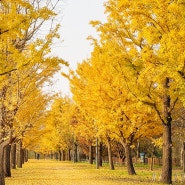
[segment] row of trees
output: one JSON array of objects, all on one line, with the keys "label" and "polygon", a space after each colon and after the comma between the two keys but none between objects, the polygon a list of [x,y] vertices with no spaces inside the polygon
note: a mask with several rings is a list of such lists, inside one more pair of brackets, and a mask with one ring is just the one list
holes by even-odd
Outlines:
[{"label": "row of trees", "polygon": [[[151,2],[150,0],[133,1],[127,0],[109,0],[105,5],[107,16],[107,22],[92,21],[91,23],[101,35],[99,40],[91,38],[94,48],[90,58],[79,64],[76,71],[71,71],[68,77],[70,81],[74,102],[74,109],[69,109],[69,113],[73,112],[73,116],[68,121],[69,128],[62,133],[59,127],[64,128],[65,120],[69,115],[62,109],[58,109],[60,113],[59,120],[57,114],[52,122],[55,126],[55,136],[58,136],[55,141],[59,138],[60,147],[66,145],[61,143],[72,137],[76,141],[82,136],[86,138],[86,142],[93,143],[95,138],[101,138],[108,147],[109,160],[112,170],[113,166],[111,159],[111,143],[114,141],[121,143],[124,148],[127,161],[128,174],[136,174],[132,163],[131,150],[135,143],[142,138],[159,138],[162,134],[162,157],[163,161],[162,174],[162,181],[167,184],[172,184],[172,125],[178,125],[183,119],[185,90],[185,82],[184,78],[185,68],[185,53],[184,49],[185,41],[185,5],[183,1],[167,0],[155,0]],[[72,129],[69,138],[66,134],[68,129]],[[60,100],[59,106],[63,106],[63,100]],[[54,103],[53,113],[56,107]]]},{"label": "row of trees", "polygon": [[[161,0],[152,1],[108,0],[105,6],[107,14],[107,22],[92,21],[91,23],[100,34],[100,39],[91,38],[94,48],[90,58],[79,64],[76,71],[71,71],[68,77],[73,95],[73,100],[66,98],[56,98],[52,105],[51,109],[47,111],[51,98],[41,92],[41,88],[59,68],[60,64],[67,64],[62,60],[49,55],[53,39],[58,36],[57,32],[59,27],[53,23],[55,5],[50,1],[46,1],[47,5],[37,0],[28,1],[18,0],[12,2],[11,0],[5,1],[1,0],[1,18],[4,23],[0,28],[1,49],[0,58],[0,91],[1,95],[0,108],[0,183],[4,185],[4,171],[3,167],[4,151],[9,156],[7,147],[14,142],[36,151],[46,153],[52,150],[60,153],[67,149],[69,158],[69,151],[73,148],[73,159],[77,159],[77,146],[79,142],[89,147],[89,160],[92,156],[92,145],[98,145],[100,140],[107,146],[110,168],[114,169],[112,157],[112,148],[116,143],[123,148],[129,174],[136,174],[133,164],[131,151],[142,138],[149,138],[155,141],[163,135],[162,140],[163,153],[162,181],[167,184],[172,184],[172,125],[174,129],[183,124],[185,83],[184,79],[185,67],[185,54],[184,50],[185,40],[185,5],[183,1]],[[38,39],[37,32],[47,20],[51,20],[52,25],[48,33]],[[182,129],[176,130],[183,136]],[[38,142],[38,136],[43,136]],[[96,152],[98,157],[98,148]]]},{"label": "row of trees", "polygon": [[59,25],[55,19],[56,15],[55,8],[58,2],[59,1],[19,0],[0,0],[0,17],[2,24],[0,26],[0,184],[5,185],[4,177],[12,175],[5,170],[8,169],[10,171],[10,147],[14,148],[15,144],[21,147],[26,147],[30,143],[28,140],[38,139],[38,134],[42,135],[44,131],[44,122],[49,104],[52,97],[42,92],[42,87],[48,82],[49,82],[54,73],[58,71],[62,65],[67,65],[67,63],[60,59],[50,54],[53,40],[59,37],[58,31]]}]

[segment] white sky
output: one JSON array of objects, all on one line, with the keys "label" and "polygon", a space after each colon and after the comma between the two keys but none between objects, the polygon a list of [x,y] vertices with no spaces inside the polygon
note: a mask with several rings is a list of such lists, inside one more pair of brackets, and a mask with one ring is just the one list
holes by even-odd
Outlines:
[{"label": "white sky", "polygon": [[[71,68],[76,69],[77,63],[81,62],[89,57],[92,50],[91,42],[86,38],[90,35],[97,37],[98,33],[96,31],[89,23],[90,20],[99,20],[103,22],[106,20],[106,16],[104,13],[104,8],[103,4],[106,0],[66,0],[62,8],[60,24],[61,24],[60,35],[63,42],[57,44],[57,46],[54,51],[54,54],[60,57],[69,62]],[[60,77],[60,75],[56,75],[55,80],[55,84],[54,88],[58,91],[62,91],[62,95],[67,94],[65,95],[70,95],[69,85],[68,80],[63,77]]]}]

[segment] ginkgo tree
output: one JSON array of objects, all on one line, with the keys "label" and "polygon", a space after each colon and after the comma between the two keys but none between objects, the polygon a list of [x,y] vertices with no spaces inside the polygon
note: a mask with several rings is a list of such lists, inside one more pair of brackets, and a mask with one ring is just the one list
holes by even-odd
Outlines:
[{"label": "ginkgo tree", "polygon": [[[96,132],[97,136],[101,136],[107,144],[110,164],[110,168],[114,169],[111,157],[111,140],[115,139],[122,143],[126,153],[128,172],[130,174],[135,174],[135,172],[132,161],[131,152],[131,147],[139,138],[152,136],[161,134],[160,127],[156,123],[158,119],[156,116],[152,116],[153,110],[142,104],[138,104],[137,98],[130,92],[129,93],[128,85],[125,81],[123,74],[123,66],[121,62],[123,56],[121,51],[118,46],[113,43],[109,42],[99,46],[95,43],[93,51],[89,60],[79,64],[75,73],[71,73],[71,89],[73,93],[73,97],[79,108],[88,113],[89,116],[94,119],[93,127]],[[150,132],[150,128],[154,129],[154,131]]]},{"label": "ginkgo tree", "polygon": [[[9,78],[9,82],[7,86],[6,93],[6,99],[3,101],[4,105],[4,119],[6,131],[11,130],[14,143],[16,142],[22,145],[22,140],[24,133],[31,128],[34,127],[38,128],[39,124],[35,119],[40,117],[41,113],[45,115],[45,109],[47,108],[48,104],[52,97],[43,94],[42,89],[42,85],[51,78],[53,74],[59,69],[58,62],[56,59],[48,59],[52,64],[52,65],[48,62],[43,64],[42,62],[39,64],[35,65],[31,68],[24,67],[24,69],[13,72]],[[31,104],[33,107],[29,108]],[[20,162],[20,167],[22,166]],[[33,123],[35,120],[35,124]],[[8,131],[7,134],[8,137]],[[5,150],[6,152],[6,147]]]},{"label": "ginkgo tree", "polygon": [[[21,149],[22,150],[29,149],[29,145],[34,145],[42,136],[46,131],[45,126],[46,113],[47,114],[46,108],[48,105],[48,100],[52,98],[42,94],[42,92],[38,90],[34,90],[34,93],[30,94],[28,99],[28,96],[25,100],[24,98],[24,104],[21,105],[15,117],[14,123],[13,126],[14,135],[17,147]],[[22,167],[22,160],[18,160],[19,159],[21,159],[25,157],[23,152],[19,152],[16,159],[20,162],[16,164],[19,166],[17,167]],[[34,104],[35,105],[30,107],[30,104]],[[16,156],[16,152],[14,155]]]},{"label": "ginkgo tree", "polygon": [[[55,12],[56,2],[48,1],[43,2],[32,0],[28,1],[22,0],[10,1],[12,0],[2,0],[0,3],[0,18],[3,23],[0,27],[0,42],[1,40],[0,49],[0,86],[1,100],[0,105],[1,109],[0,116],[0,177],[0,183],[4,185],[4,176],[2,167],[3,161],[3,150],[7,145],[15,140],[16,133],[14,133],[16,125],[14,125],[15,117],[18,112],[20,107],[25,100],[25,96],[29,97],[29,92],[34,92],[35,88],[41,88],[44,82],[48,80],[59,68],[59,64],[66,64],[64,61],[56,57],[50,56],[51,46],[54,38],[59,38],[58,31],[59,27],[54,20],[54,19],[57,14]],[[45,29],[44,33],[40,37],[37,35],[46,21],[50,25],[49,29]],[[29,85],[36,83],[33,91],[25,91]],[[25,80],[29,79],[27,84]],[[31,76],[33,81],[30,82]],[[32,77],[37,76],[37,79]],[[24,83],[25,87],[22,86]],[[18,88],[21,87],[21,90]]]},{"label": "ginkgo tree", "polygon": [[46,123],[46,129],[50,132],[47,132],[41,140],[40,145],[40,152],[45,153],[50,152],[50,151],[59,153],[59,159],[61,159],[65,160],[65,155],[70,161],[70,154],[73,147],[74,135],[74,131],[72,125],[72,118],[74,110],[74,107],[72,102],[70,98],[66,97],[55,97],[55,98],[49,111],[48,112]]},{"label": "ginkgo tree", "polygon": [[[85,111],[79,106],[75,103],[76,108],[74,114],[75,112],[74,116],[76,121],[77,122],[73,125],[75,134],[77,136],[78,144],[82,146],[81,148],[84,149],[84,152],[87,156],[88,155],[90,165],[91,164],[93,164],[93,148],[96,144],[95,145],[96,141],[97,137],[96,138],[97,133],[96,128],[94,124],[95,120]],[[85,148],[83,146],[87,146],[87,150],[85,150]],[[98,146],[95,147],[98,149]]]},{"label": "ginkgo tree", "polygon": [[111,41],[117,43],[122,51],[123,56],[121,61],[125,67],[122,68],[124,71],[122,76],[127,83],[129,91],[138,99],[138,102],[141,102],[153,109],[160,120],[159,124],[163,125],[163,159],[162,180],[164,183],[171,184],[172,180],[172,150],[171,127],[173,120],[172,112],[178,101],[184,102],[185,83],[184,82],[184,62],[185,54],[184,48],[185,42],[184,38],[185,34],[185,20],[184,15],[185,9],[185,5],[183,1],[157,0],[152,1],[147,0],[143,1],[116,0],[118,1],[109,0],[105,5],[107,14],[108,14],[107,22],[103,24],[97,21],[92,22],[97,29],[101,34],[101,41],[102,43]]}]

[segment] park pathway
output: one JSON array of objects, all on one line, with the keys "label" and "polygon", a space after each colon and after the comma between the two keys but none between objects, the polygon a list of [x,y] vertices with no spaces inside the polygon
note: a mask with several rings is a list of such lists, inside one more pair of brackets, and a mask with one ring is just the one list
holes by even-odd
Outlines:
[{"label": "park pathway", "polygon": [[107,177],[108,173],[107,175],[105,172],[104,177],[94,168],[95,167],[88,164],[76,164],[69,162],[63,162],[47,160],[29,160],[29,162],[24,164],[22,169],[17,169],[12,171],[12,178],[6,178],[6,185],[102,185],[107,184],[105,185],[122,184],[120,181],[117,184],[116,182],[112,183],[113,180],[108,179]]},{"label": "park pathway", "polygon": [[21,169],[12,170],[12,178],[6,178],[6,185],[136,185],[134,184],[141,185],[147,185],[154,184],[144,180],[141,181],[136,178],[131,178],[122,174],[127,172],[124,172],[122,168],[112,171],[107,168],[109,167],[99,169],[95,169],[95,165],[92,165],[84,163],[80,163],[64,162],[48,160],[33,160],[33,159],[26,163],[25,163]]}]

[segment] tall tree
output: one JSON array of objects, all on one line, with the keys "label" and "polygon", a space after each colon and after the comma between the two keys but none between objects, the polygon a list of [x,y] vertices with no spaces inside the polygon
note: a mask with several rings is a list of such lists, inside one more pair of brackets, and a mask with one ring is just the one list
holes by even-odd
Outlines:
[{"label": "tall tree", "polygon": [[72,126],[72,121],[73,109],[74,111],[73,105],[71,101],[68,97],[63,98],[61,97],[56,97],[52,105],[50,110],[48,112],[46,124],[46,129],[50,132],[46,132],[46,133],[39,144],[40,148],[39,147],[40,152],[45,153],[49,152],[49,150],[53,152],[57,152],[60,154],[64,151],[68,151],[68,152],[72,149],[73,145],[74,132]]},{"label": "tall tree", "polygon": [[92,23],[97,26],[97,30],[101,32],[101,43],[113,41],[119,45],[122,52],[122,63],[124,63],[124,70],[123,77],[127,83],[130,91],[139,101],[153,108],[160,120],[160,124],[163,125],[163,158],[162,181],[168,184],[172,184],[172,149],[171,128],[171,124],[173,120],[172,111],[175,107],[177,101],[182,101],[184,104],[184,94],[185,90],[184,81],[184,47],[185,42],[184,38],[185,34],[185,20],[184,18],[185,6],[182,1],[158,0],[151,1],[147,0],[143,1],[116,0],[118,1],[109,0],[106,5],[106,10],[108,14],[107,23],[102,24],[96,21]]},{"label": "tall tree", "polygon": [[[93,125],[96,135],[104,138],[109,149],[111,147],[110,143],[111,139],[115,139],[122,143],[126,153],[127,165],[129,174],[135,174],[135,172],[132,161],[131,150],[131,146],[140,138],[160,134],[160,127],[156,123],[157,117],[152,115],[154,110],[138,102],[136,97],[128,90],[128,85],[123,77],[124,67],[120,61],[122,58],[121,51],[118,46],[110,42],[101,45],[102,47],[95,45],[90,59],[77,66],[76,74],[71,74],[71,89],[73,93],[73,97],[79,108],[85,112],[90,117],[94,119]],[[134,82],[130,81],[131,85]],[[154,130],[151,132],[150,128]],[[111,166],[111,159],[110,161]]]},{"label": "tall tree", "polygon": [[[0,13],[1,21],[5,23],[0,26],[0,42],[1,40],[0,49],[0,84],[1,102],[0,106],[1,110],[0,115],[0,150],[4,149],[5,145],[13,141],[14,130],[16,130],[13,126],[14,120],[20,106],[23,102],[18,100],[24,100],[20,97],[22,96],[17,85],[20,80],[18,74],[22,70],[26,72],[25,68],[30,69],[28,70],[34,69],[32,70],[38,69],[37,74],[44,74],[41,78],[36,81],[37,88],[44,83],[46,73],[41,73],[44,71],[46,72],[43,67],[37,68],[40,65],[49,67],[48,72],[50,71],[50,77],[51,75],[51,67],[58,69],[57,66],[61,63],[65,64],[62,60],[54,57],[49,57],[50,50],[53,39],[58,37],[57,30],[58,32],[59,25],[53,24],[51,26],[45,33],[43,37],[39,38],[38,39],[36,35],[41,27],[44,23],[50,21],[52,23],[56,13],[54,12],[55,4],[56,3],[52,4],[52,1],[47,1],[47,7],[39,1],[31,0],[30,1],[20,0],[13,1],[9,0],[5,1],[0,1],[1,8]],[[4,176],[2,168],[0,171],[1,173],[0,183],[4,185]],[[1,161],[0,168],[4,165],[2,163],[3,159],[1,155],[0,163]],[[27,74],[28,77],[31,74]]]}]

